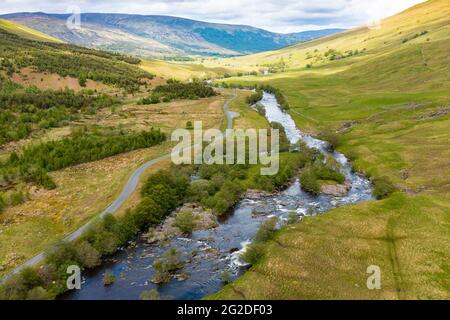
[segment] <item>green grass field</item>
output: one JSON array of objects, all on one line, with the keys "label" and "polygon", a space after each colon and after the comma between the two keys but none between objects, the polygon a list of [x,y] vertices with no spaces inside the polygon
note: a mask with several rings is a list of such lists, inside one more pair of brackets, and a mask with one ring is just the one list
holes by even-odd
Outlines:
[{"label": "green grass field", "polygon": [[47,42],[57,42],[61,43],[62,41],[60,40],[38,31],[19,24],[13,22],[8,20],[0,19],[0,29],[4,30],[17,35],[24,38],[31,40]]},{"label": "green grass field", "polygon": [[[450,241],[450,89],[449,70],[450,6],[447,1],[433,0],[412,8],[382,22],[378,28],[361,28],[278,51],[234,59],[232,63],[252,67],[272,64],[282,59],[287,63],[284,71],[266,76],[226,79],[231,83],[247,84],[268,83],[281,89],[291,105],[289,112],[302,130],[315,134],[325,129],[341,129],[343,142],[339,149],[351,158],[356,169],[373,178],[387,176],[400,191],[384,201],[374,201],[334,210],[320,217],[308,218],[299,224],[279,232],[276,241],[269,242],[265,259],[255,266],[240,279],[210,298],[283,299],[366,299],[403,299],[450,298],[450,257],[448,249]],[[367,267],[373,264],[380,266],[382,271],[382,290],[371,291],[366,288]],[[324,52],[330,49],[344,52],[358,50],[363,53],[333,60],[325,59]],[[315,60],[310,69],[305,66]]]}]

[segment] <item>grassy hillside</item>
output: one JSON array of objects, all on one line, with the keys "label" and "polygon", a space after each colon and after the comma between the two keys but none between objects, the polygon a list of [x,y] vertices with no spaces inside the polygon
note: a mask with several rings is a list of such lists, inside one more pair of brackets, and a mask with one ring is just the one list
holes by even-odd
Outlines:
[{"label": "grassy hillside", "polygon": [[0,28],[0,72],[9,78],[21,73],[24,68],[31,68],[38,73],[49,74],[57,74],[61,77],[72,77],[78,79],[81,87],[85,86],[88,79],[124,89],[130,92],[138,90],[140,86],[149,82],[153,77],[153,75],[138,68],[139,59],[118,54],[79,47],[72,45],[60,43],[43,42],[30,40],[4,30]]},{"label": "grassy hillside", "polygon": [[61,43],[62,41],[56,38],[50,36],[41,32],[22,25],[16,23],[8,20],[0,19],[0,28],[6,31],[17,35],[24,38],[31,40],[47,42],[52,42]]},{"label": "grassy hillside", "polygon": [[[384,200],[365,203],[338,209],[318,218],[308,218],[301,223],[280,232],[277,238],[267,246],[265,258],[235,283],[228,286],[213,298],[298,298],[302,299],[323,298],[356,299],[360,298],[397,299],[450,298],[450,256],[448,252],[450,233],[450,83],[449,75],[450,27],[449,21],[450,5],[446,0],[431,0],[385,20],[373,28],[361,28],[278,51],[230,60],[222,63],[251,68],[270,67],[279,72],[268,76],[227,79],[231,83],[248,84],[269,83],[281,90],[291,105],[290,113],[299,127],[314,134],[326,129],[338,130],[342,135],[341,150],[353,161],[355,168],[373,178],[387,177],[395,184],[399,192]],[[366,286],[366,268],[373,264],[380,266],[382,271],[382,290],[369,291]]]},{"label": "grassy hillside", "polygon": [[209,68],[199,63],[180,63],[170,62],[159,60],[143,60],[140,66],[143,70],[155,73],[164,78],[167,79],[175,78],[183,81],[195,78],[201,79],[223,77],[225,74],[233,72],[229,69],[221,66],[217,67],[211,67]]},{"label": "grassy hillside", "polygon": [[281,48],[290,45],[340,31],[340,29],[330,29],[289,34],[279,34],[248,26],[238,25],[216,24],[175,17],[165,16],[122,14],[94,13],[85,13],[81,14],[82,29],[75,32],[67,28],[66,22],[71,14],[49,14],[37,12],[39,13],[14,13],[1,16],[3,18],[14,21],[62,39],[66,42],[88,47],[147,57],[211,56],[232,56],[259,52]]},{"label": "grassy hillside", "polygon": [[326,52],[330,50],[336,51],[334,55],[337,61],[344,56],[348,56],[351,50],[353,55],[358,50],[355,59],[346,59],[339,64],[343,69],[335,69],[334,72],[347,68],[354,63],[381,55],[385,55],[411,44],[417,45],[432,41],[447,39],[449,35],[448,29],[450,9],[447,0],[431,0],[409,9],[397,15],[381,21],[375,25],[366,26],[318,39],[279,50],[225,60],[228,63],[256,68],[266,66],[275,66],[281,63],[288,69],[305,69],[306,65],[319,66],[328,64],[332,55],[325,56]]}]

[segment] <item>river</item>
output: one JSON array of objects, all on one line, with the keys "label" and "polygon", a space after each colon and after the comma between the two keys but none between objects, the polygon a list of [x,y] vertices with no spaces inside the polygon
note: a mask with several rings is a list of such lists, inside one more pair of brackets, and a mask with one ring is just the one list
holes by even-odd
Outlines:
[{"label": "river", "polygon": [[[263,221],[274,216],[279,217],[281,223],[287,220],[289,212],[294,211],[301,217],[308,215],[318,215],[337,207],[373,199],[369,180],[353,171],[345,156],[337,152],[330,153],[327,149],[327,143],[304,134],[297,128],[291,116],[281,110],[274,96],[265,92],[263,98],[260,102],[266,110],[266,116],[269,121],[282,124],[291,143],[297,143],[300,139],[308,145],[334,157],[342,165],[345,176],[353,184],[350,191],[345,197],[334,197],[325,195],[313,196],[302,191],[298,179],[281,193],[256,200],[244,199],[234,208],[233,212],[214,229],[197,231],[187,238],[183,237],[175,238],[164,244],[148,244],[142,239],[138,240],[135,246],[122,250],[109,259],[99,268],[83,273],[82,289],[69,292],[61,298],[76,300],[133,300],[138,299],[143,290],[157,289],[162,299],[178,299],[195,300],[222,289],[222,274],[225,269],[230,273],[232,281],[237,278],[248,268],[239,260],[239,255],[254,236]],[[170,283],[159,286],[150,282],[154,274],[153,262],[171,248],[175,248],[182,252],[187,263],[185,267],[179,271],[179,280],[175,278]],[[103,286],[103,276],[106,271],[112,272],[116,277],[116,282],[110,286]],[[189,275],[186,279],[182,279],[185,274]]]}]

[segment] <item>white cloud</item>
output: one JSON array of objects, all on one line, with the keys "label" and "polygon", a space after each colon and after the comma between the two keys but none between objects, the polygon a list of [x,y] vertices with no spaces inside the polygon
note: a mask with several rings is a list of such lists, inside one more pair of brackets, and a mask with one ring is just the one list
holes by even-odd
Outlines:
[{"label": "white cloud", "polygon": [[61,0],[57,2],[45,0],[37,1],[33,0],[2,0],[0,13],[25,12],[43,11],[49,13],[65,13],[70,6],[76,5],[80,7],[82,12],[114,12],[123,13],[171,15],[199,20],[214,22],[250,25],[280,32],[291,32],[307,30],[340,27],[348,28],[372,22],[399,12],[424,0],[287,0],[143,0],[114,1],[102,0]]}]

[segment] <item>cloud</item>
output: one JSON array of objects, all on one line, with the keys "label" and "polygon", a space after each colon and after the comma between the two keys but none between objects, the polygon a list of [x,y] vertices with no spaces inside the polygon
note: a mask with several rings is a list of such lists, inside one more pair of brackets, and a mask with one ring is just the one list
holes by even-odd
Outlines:
[{"label": "cloud", "polygon": [[46,0],[2,0],[0,13],[25,12],[41,11],[49,13],[66,13],[69,7],[79,6],[82,12],[127,13],[157,15],[168,15],[212,22],[250,25],[278,32],[293,32],[307,30],[339,27],[348,28],[366,24],[394,14],[424,0],[417,0],[299,0],[181,0],[135,0],[121,1],[99,0],[59,0],[58,2]]}]

